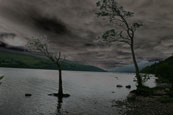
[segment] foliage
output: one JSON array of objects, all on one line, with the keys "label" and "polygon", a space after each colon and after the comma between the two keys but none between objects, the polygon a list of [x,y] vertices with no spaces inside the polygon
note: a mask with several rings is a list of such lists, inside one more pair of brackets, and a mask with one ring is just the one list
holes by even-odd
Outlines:
[{"label": "foliage", "polygon": [[48,46],[48,41],[46,36],[40,36],[42,37],[38,37],[31,39],[28,41],[26,46],[27,48],[28,49],[32,52],[38,51],[43,54],[47,57],[54,63],[58,65],[60,65],[60,64],[63,59],[61,57],[61,52],[58,53],[58,54],[55,52],[50,52],[50,50]]},{"label": "foliage", "polygon": [[158,99],[159,102],[164,103],[173,103],[173,98],[169,97],[162,97]]},{"label": "foliage", "polygon": [[150,75],[148,74],[144,74],[142,75],[141,73],[142,82],[144,83],[150,79]]},{"label": "foliage", "polygon": [[173,80],[173,68],[172,64],[171,66],[168,64],[162,64],[158,67],[157,68],[155,72],[156,76],[161,77],[162,77],[169,80]]},{"label": "foliage", "polygon": [[109,30],[104,33],[102,37],[103,39],[103,41],[110,43],[117,41],[126,43],[130,45],[131,43],[130,38],[131,40],[134,36],[134,33],[138,28],[142,26],[142,23],[136,22],[131,23],[131,25],[128,21],[127,23],[127,19],[135,15],[133,14],[135,13],[126,10],[120,5],[115,1],[117,0],[99,0],[96,4],[98,8],[99,9],[97,13],[96,13],[98,17],[104,17],[108,18],[110,23],[115,24],[116,29],[114,28]]},{"label": "foliage", "polygon": [[151,88],[146,86],[140,86],[142,87],[137,87],[137,89],[130,92],[137,94],[135,95],[146,96],[161,96],[166,95],[172,97],[173,97],[172,94],[173,96],[173,91],[170,89],[166,87],[162,87],[160,86]]},{"label": "foliage", "polygon": [[149,96],[153,95],[153,91],[154,93],[153,89],[146,86],[139,86],[141,87],[137,87],[137,89],[130,92],[136,95],[137,96]]},{"label": "foliage", "polygon": [[173,89],[172,87],[168,93],[169,96],[173,98]]},{"label": "foliage", "polygon": [[[96,4],[98,8],[98,12],[96,13],[98,17],[106,17],[106,19],[108,19],[110,23],[111,24],[115,27],[114,28],[109,30],[104,33],[102,37],[105,42],[110,45],[116,41],[125,43],[129,45],[131,49],[133,61],[135,66],[136,72],[136,76],[138,84],[138,86],[142,86],[142,80],[139,73],[138,63],[137,65],[134,49],[134,41],[135,31],[143,24],[136,22],[129,23],[131,22],[127,20],[135,14],[132,12],[128,11],[123,8],[124,7],[120,5],[115,1],[117,0],[99,0]],[[117,28],[118,27],[120,28]]]},{"label": "foliage", "polygon": [[141,72],[146,73],[151,73],[156,75],[156,77],[161,78],[159,79],[165,82],[173,82],[173,65],[172,67],[173,63],[173,56],[172,56],[163,61],[161,61],[158,63],[156,63],[143,69]]}]

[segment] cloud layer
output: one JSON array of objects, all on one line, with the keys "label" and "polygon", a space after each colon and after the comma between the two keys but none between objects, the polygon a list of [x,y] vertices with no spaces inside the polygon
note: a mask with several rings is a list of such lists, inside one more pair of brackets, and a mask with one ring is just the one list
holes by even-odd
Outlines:
[{"label": "cloud layer", "polygon": [[[106,68],[110,68],[124,64],[132,63],[131,58],[131,54],[129,49],[125,44],[116,43],[115,46],[107,47],[102,47],[98,46],[95,42],[96,38],[103,33],[107,29],[111,27],[104,20],[97,18],[95,14],[96,10],[96,6],[95,4],[97,0],[21,0],[0,0],[0,40],[10,45],[19,46],[25,45],[26,41],[33,36],[42,35],[47,35],[50,41],[51,49],[56,50],[62,51],[66,58],[74,61],[78,61],[82,63],[95,65],[101,67]],[[136,37],[136,42],[135,49],[138,61],[142,60],[146,60],[158,58],[164,58],[172,55],[173,51],[173,32],[172,34],[173,26],[173,6],[173,1],[169,0],[119,0],[122,5],[129,10],[135,12],[134,20],[141,20],[145,25],[137,32]]]}]

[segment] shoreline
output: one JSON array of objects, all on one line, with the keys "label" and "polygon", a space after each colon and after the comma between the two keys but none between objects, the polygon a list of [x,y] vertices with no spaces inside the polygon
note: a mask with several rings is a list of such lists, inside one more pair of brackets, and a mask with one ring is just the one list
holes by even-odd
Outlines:
[{"label": "shoreline", "polygon": [[142,96],[134,93],[136,92],[134,91],[130,92],[126,100],[122,101],[116,101],[117,107],[118,105],[119,110],[122,115],[172,115],[173,111],[173,97],[168,94],[170,93],[167,93],[171,91],[171,88],[168,92],[167,90],[166,92],[167,88],[164,88],[160,89],[154,89],[154,93],[150,95],[146,96]]}]

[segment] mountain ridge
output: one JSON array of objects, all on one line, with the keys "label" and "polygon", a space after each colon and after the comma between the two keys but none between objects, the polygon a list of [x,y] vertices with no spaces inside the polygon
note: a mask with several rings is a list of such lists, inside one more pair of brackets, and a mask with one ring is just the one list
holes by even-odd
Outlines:
[{"label": "mountain ridge", "polygon": [[[47,58],[47,57],[39,55],[31,54],[28,52],[24,52],[12,50],[10,49],[0,48],[0,67],[20,68],[40,69],[49,69],[56,70],[58,69],[56,65]],[[62,70],[80,71],[93,71],[100,72],[104,72],[106,71],[102,69],[94,66],[81,64],[79,63],[68,60],[63,60],[62,63]]]},{"label": "mountain ridge", "polygon": [[[126,65],[121,67],[117,67],[107,70],[110,72],[124,73],[135,73],[136,72],[135,69],[134,64],[128,64],[130,65]],[[157,63],[157,61],[142,61],[138,63],[139,69],[140,70],[141,70],[146,67],[155,63]]]}]

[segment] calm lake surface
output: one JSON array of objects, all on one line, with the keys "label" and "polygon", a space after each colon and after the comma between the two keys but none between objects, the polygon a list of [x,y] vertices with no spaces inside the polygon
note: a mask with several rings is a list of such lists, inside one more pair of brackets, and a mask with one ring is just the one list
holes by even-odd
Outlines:
[{"label": "calm lake surface", "polygon": [[[0,68],[0,75],[4,74],[5,78],[2,80],[2,84],[0,86],[0,115],[62,115],[118,115],[119,113],[115,105],[114,100],[121,100],[125,99],[129,92],[136,88],[135,84],[137,83],[133,82],[135,74],[120,74],[101,72],[85,72],[67,71],[63,71],[63,81],[64,93],[67,93],[71,95],[69,98],[64,98],[61,109],[59,114],[57,109],[58,103],[58,99],[52,96],[48,96],[48,94],[58,92],[58,71],[54,70],[24,69]],[[154,77],[145,84],[151,87],[155,86]],[[33,95],[30,97],[25,97],[25,93],[30,93]],[[116,85],[119,84],[123,85],[123,88],[117,88]],[[126,89],[125,86],[130,85],[133,87],[130,89]]]}]

